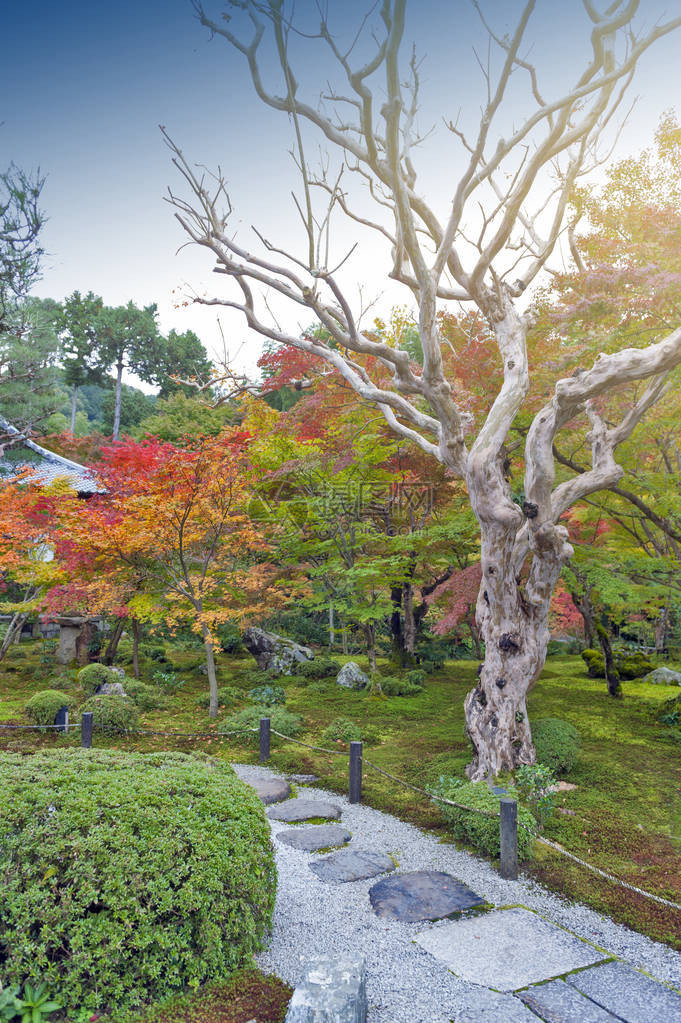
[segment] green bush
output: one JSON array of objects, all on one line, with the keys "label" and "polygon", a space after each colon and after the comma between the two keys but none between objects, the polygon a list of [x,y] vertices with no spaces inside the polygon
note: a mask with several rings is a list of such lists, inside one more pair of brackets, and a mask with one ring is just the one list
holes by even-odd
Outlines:
[{"label": "green bush", "polygon": [[348,744],[353,741],[363,741],[369,745],[380,740],[380,735],[374,727],[367,725],[359,725],[345,718],[340,717],[333,720],[323,733],[322,737],[325,742],[342,742]]},{"label": "green bush", "polygon": [[62,706],[69,704],[69,698],[61,691],[51,689],[38,692],[27,703],[25,709],[26,715],[33,724],[40,725],[53,725],[57,713]]},{"label": "green bush", "polygon": [[229,765],[197,755],[161,753],[143,755],[103,750],[75,750],[24,755],[0,754],[4,793],[0,806],[0,873],[3,879],[3,897],[0,901],[0,956],[3,984],[44,981],[68,1003],[68,1019],[75,1019],[78,1010],[113,1011],[117,1019],[129,1009],[227,974],[246,963],[260,946],[270,925],[277,877],[263,808],[253,791],[237,779]]},{"label": "green bush", "polygon": [[628,680],[640,679],[653,670],[655,666],[646,656],[639,652],[631,654],[615,654],[615,664],[621,679]]},{"label": "green bush", "polygon": [[247,695],[249,700],[254,703],[265,706],[282,705],[286,703],[286,694],[283,688],[277,685],[268,684],[264,685],[259,685],[249,691]]},{"label": "green bush", "polygon": [[426,672],[422,669],[413,669],[406,672],[405,676],[406,680],[413,684],[421,687],[425,687],[426,677]]},{"label": "green bush", "polygon": [[217,635],[222,651],[229,654],[237,654],[243,652],[244,648],[239,629],[233,623],[224,623],[217,628]]},{"label": "green bush", "polygon": [[78,673],[77,678],[84,692],[86,698],[94,695],[98,687],[103,684],[108,683],[120,682],[121,679],[118,673],[114,672],[108,667],[99,663],[91,663],[82,668]]},{"label": "green bush", "polygon": [[338,674],[341,668],[340,664],[332,658],[325,656],[320,656],[311,661],[302,662],[296,665],[294,674],[303,678],[316,679],[329,678]]},{"label": "green bush", "polygon": [[127,638],[122,638],[119,642],[115,656],[115,661],[122,664],[132,664],[133,660],[133,641]]},{"label": "green bush", "polygon": [[[218,687],[218,706],[230,706],[242,699],[243,695],[241,691],[235,687],[231,686]],[[195,705],[203,709],[207,709],[210,704],[210,693],[205,693],[195,699]]]},{"label": "green bush", "polygon": [[655,718],[661,723],[672,728],[678,727],[681,723],[681,695],[667,700],[655,708]]},{"label": "green bush", "polygon": [[153,673],[152,680],[153,684],[164,690],[167,693],[174,694],[178,689],[184,685],[184,679],[180,678],[175,672],[158,670]]},{"label": "green bush", "polygon": [[154,686],[149,685],[137,679],[126,677],[123,681],[126,694],[130,696],[138,708],[144,712],[167,708],[169,703],[167,695]]},{"label": "green bush", "polygon": [[407,678],[401,678],[389,676],[380,679],[382,692],[388,697],[411,696],[416,695],[423,691],[423,685],[414,683]]},{"label": "green bush", "polygon": [[220,733],[250,728],[257,730],[253,733],[246,733],[242,736],[236,737],[242,741],[257,743],[260,718],[269,717],[271,722],[271,728],[288,736],[295,737],[299,735],[302,729],[302,722],[300,717],[286,710],[280,706],[265,707],[259,705],[247,707],[224,720],[220,729]]},{"label": "green bush", "polygon": [[590,678],[605,678],[605,663],[603,655],[599,650],[588,648],[581,651],[581,656],[587,667],[587,672]]},{"label": "green bush", "polygon": [[[494,858],[498,857],[500,849],[499,829],[500,795],[494,794],[485,781],[475,783],[449,777],[441,777],[437,785],[431,788],[431,794],[455,801],[470,809],[465,810],[445,804],[437,803],[454,838],[467,842],[481,852]],[[533,840],[532,833],[537,829],[531,812],[523,807],[518,807],[518,823],[526,826],[518,828],[518,855],[521,860],[531,859]],[[481,810],[495,816],[487,816],[471,810]],[[512,789],[508,795],[515,795]]]},{"label": "green bush", "polygon": [[568,722],[558,718],[543,718],[532,723],[532,734],[537,756],[537,762],[548,767],[559,777],[567,775],[572,771],[577,761],[581,740],[580,734],[577,728]]},{"label": "green bush", "polygon": [[165,648],[160,645],[149,645],[145,644],[140,646],[140,650],[147,658],[156,662],[162,665],[169,665],[171,662],[167,656]]},{"label": "green bush", "polygon": [[136,704],[127,696],[121,696],[117,694],[98,694],[91,697],[80,708],[81,715],[86,712],[93,712],[93,727],[97,730],[112,733],[124,733],[137,728],[139,719]]}]

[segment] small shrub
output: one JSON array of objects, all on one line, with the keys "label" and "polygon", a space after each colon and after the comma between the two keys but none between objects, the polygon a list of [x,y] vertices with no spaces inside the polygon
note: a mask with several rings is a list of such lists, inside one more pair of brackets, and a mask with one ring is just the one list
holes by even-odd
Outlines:
[{"label": "small shrub", "polygon": [[110,733],[121,734],[136,729],[139,721],[137,708],[134,702],[127,696],[121,696],[117,694],[98,694],[91,697],[80,708],[80,713],[93,712],[93,727],[97,730]]},{"label": "small shrub", "polygon": [[254,733],[246,733],[242,736],[237,736],[233,738],[243,741],[257,743],[260,718],[269,717],[271,722],[271,728],[288,736],[297,737],[302,729],[302,722],[300,717],[286,710],[282,706],[263,707],[258,705],[247,707],[225,719],[219,731],[223,732],[236,731],[243,729],[255,729]]},{"label": "small shrub", "polygon": [[286,694],[283,688],[277,685],[266,684],[257,686],[249,691],[247,695],[249,700],[254,703],[265,706],[282,705],[286,703]]},{"label": "small shrub", "polygon": [[217,635],[222,651],[232,655],[240,653],[244,650],[244,647],[239,629],[231,623],[224,623],[217,628]]},{"label": "small shrub", "polygon": [[[124,638],[119,641],[115,656],[115,662],[126,665],[133,663],[133,644],[131,639]],[[141,653],[141,648],[137,651]]]},{"label": "small shrub", "polygon": [[166,694],[155,687],[144,683],[137,679],[126,677],[124,681],[124,687],[127,693],[141,711],[146,712],[161,709],[166,709],[168,706],[168,699]]},{"label": "small shrub", "polygon": [[340,717],[332,721],[322,735],[324,742],[330,743],[339,741],[348,744],[353,741],[363,741],[367,744],[371,744],[380,740],[380,735],[376,729],[368,725],[359,725],[345,718]]},{"label": "small shrub", "polygon": [[322,656],[310,661],[301,662],[295,665],[294,673],[298,676],[309,679],[318,679],[334,677],[339,673],[341,666],[338,662],[329,657]]},{"label": "small shrub", "polygon": [[546,718],[535,721],[532,725],[532,736],[534,741],[537,757],[537,762],[548,767],[559,777],[567,775],[572,771],[576,764],[579,752],[581,739],[579,731],[568,722],[558,718]]},{"label": "small shrub", "polygon": [[661,723],[671,728],[678,727],[681,723],[681,695],[665,701],[655,709],[655,718]]},{"label": "small shrub", "polygon": [[556,778],[550,767],[540,764],[522,765],[516,772],[516,783],[521,796],[528,805],[540,828],[549,820],[554,810],[553,794],[552,790],[556,783]]},{"label": "small shrub", "polygon": [[407,678],[401,678],[388,676],[380,679],[381,689],[384,694],[389,697],[411,696],[416,695],[423,691],[423,685],[414,683]]},{"label": "small shrub", "polygon": [[410,683],[421,687],[425,687],[426,677],[426,672],[422,669],[413,669],[406,672],[405,677]]},{"label": "small shrub", "polygon": [[106,683],[121,682],[120,676],[116,672],[112,672],[110,668],[102,664],[96,663],[91,663],[82,668],[78,673],[77,678],[84,692],[86,699],[94,695],[99,686]]},{"label": "small shrub", "polygon": [[444,660],[437,660],[427,659],[422,661],[421,662],[421,670],[427,674],[432,674],[440,670],[444,667]]},{"label": "small shrub", "polygon": [[28,718],[33,724],[46,726],[54,724],[56,715],[62,706],[68,705],[69,699],[63,692],[52,689],[38,692],[26,704],[25,711]]},{"label": "small shrub", "polygon": [[[243,695],[240,690],[232,686],[218,687],[218,706],[230,706],[242,699]],[[210,693],[205,693],[195,699],[195,705],[203,709],[207,709],[210,704]]]},{"label": "small shrub", "polygon": [[0,874],[4,881],[0,906],[0,954],[4,987],[43,981],[67,1003],[66,1019],[83,1019],[82,1009],[126,1019],[129,1011],[183,989],[194,988],[215,977],[224,977],[252,960],[270,926],[276,888],[276,875],[268,829],[260,801],[227,764],[199,755],[172,753],[133,754],[118,750],[73,750],[26,755],[0,754],[3,798],[0,802]]},{"label": "small shrub", "polygon": [[599,650],[588,648],[581,651],[581,656],[587,667],[587,672],[590,678],[605,678],[605,663],[603,655]]},{"label": "small shrub", "polygon": [[167,665],[171,663],[168,658],[164,647],[160,645],[145,645],[140,645],[140,650],[147,658],[160,664]]},{"label": "small shrub", "polygon": [[[458,802],[469,809],[464,810],[441,803],[437,803],[449,828],[456,839],[468,842],[479,851],[494,858],[499,857],[499,812],[500,796],[494,793],[484,781],[475,783],[449,777],[441,777],[437,785],[431,788],[431,794]],[[518,807],[518,822],[526,827],[518,827],[518,855],[521,860],[529,859],[532,853],[533,837],[531,833],[536,830],[535,820],[528,809]],[[483,810],[494,817],[470,811],[474,810]]]},{"label": "small shrub", "polygon": [[155,671],[152,677],[152,683],[170,694],[174,694],[180,687],[184,685],[184,680],[179,677],[176,673],[167,671]]},{"label": "small shrub", "polygon": [[654,670],[654,664],[641,652],[632,654],[616,654],[614,659],[616,667],[621,679],[628,680],[640,679],[647,674]]}]

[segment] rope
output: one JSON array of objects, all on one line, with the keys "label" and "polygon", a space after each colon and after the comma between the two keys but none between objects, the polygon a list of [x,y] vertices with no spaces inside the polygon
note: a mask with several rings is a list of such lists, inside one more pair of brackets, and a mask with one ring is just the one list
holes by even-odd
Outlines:
[{"label": "rope", "polygon": [[[213,738],[221,738],[236,735],[259,732],[257,728],[246,728],[238,730],[223,732],[219,731],[208,732],[159,731],[148,729],[135,729],[125,730],[124,735],[148,735],[170,737]],[[81,728],[81,722],[71,722],[67,725],[26,725],[0,724],[0,729],[25,730],[47,730],[54,729],[62,731]],[[97,731],[111,732],[111,729],[103,728],[98,728]]]},{"label": "rope", "polygon": [[271,733],[284,739],[312,750],[318,751],[327,754],[332,755],[349,756],[348,751],[338,750],[331,750],[306,743],[283,734],[274,729],[270,728]]},{"label": "rope", "polygon": [[430,793],[426,790],[388,773],[362,756],[362,762],[380,774],[404,786],[424,795],[430,800],[437,801],[471,813],[477,813],[483,816],[495,819],[499,818],[498,814],[478,808],[472,808],[443,797]]}]

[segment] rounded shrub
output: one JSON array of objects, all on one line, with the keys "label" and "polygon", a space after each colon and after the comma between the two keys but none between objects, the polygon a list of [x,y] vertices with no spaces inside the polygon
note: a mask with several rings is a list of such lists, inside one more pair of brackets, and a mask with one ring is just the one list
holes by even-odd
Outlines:
[{"label": "rounded shrub", "polygon": [[286,694],[283,688],[277,685],[268,684],[257,686],[249,691],[247,695],[251,702],[265,706],[272,706],[286,703]]},{"label": "rounded shrub", "polygon": [[139,719],[137,707],[130,697],[113,694],[100,694],[90,697],[80,708],[81,715],[85,712],[93,712],[93,729],[105,732],[120,734],[137,728]]},{"label": "rounded shrub", "polygon": [[241,638],[241,634],[237,626],[231,623],[224,623],[217,627],[217,635],[222,651],[233,655],[243,652],[244,646]]},{"label": "rounded shrub", "polygon": [[423,685],[414,682],[407,678],[400,678],[392,676],[387,676],[380,679],[382,692],[388,697],[411,696],[416,695],[423,691]]},{"label": "rounded shrub", "polygon": [[340,664],[331,657],[322,656],[310,661],[300,662],[294,666],[294,674],[300,677],[310,679],[316,679],[329,678],[338,674],[341,668]]},{"label": "rounded shrub", "polygon": [[3,897],[0,901],[0,958],[4,984],[44,981],[75,1016],[76,1010],[113,1011],[116,1018],[137,1006],[216,977],[223,977],[248,961],[270,927],[277,877],[263,809],[254,792],[237,779],[230,767],[202,756],[175,753],[137,754],[97,749],[20,755],[0,754],[0,765],[6,797],[0,803],[0,869],[3,879]]},{"label": "rounded shrub", "polygon": [[28,718],[33,724],[46,726],[54,724],[57,712],[65,705],[69,705],[69,699],[64,692],[51,689],[38,692],[26,704],[25,711]]},{"label": "rounded shrub", "polygon": [[333,720],[323,733],[322,737],[325,742],[342,742],[348,744],[353,741],[363,741],[369,744],[379,741],[379,735],[375,728],[367,725],[361,726],[345,718],[340,717]]},{"label": "rounded shrub", "polygon": [[589,677],[596,678],[605,678],[605,663],[603,654],[597,650],[588,648],[581,651],[581,656],[585,663]]},{"label": "rounded shrub", "polygon": [[567,775],[573,770],[577,761],[581,740],[580,734],[577,728],[568,722],[558,718],[543,718],[532,723],[532,735],[536,751],[537,762],[550,768],[559,777]]},{"label": "rounded shrub", "polygon": [[77,677],[86,697],[87,698],[94,695],[99,686],[107,683],[120,682],[121,679],[118,673],[114,672],[108,667],[99,663],[91,663],[82,668],[78,673]]},{"label": "rounded shrub", "polygon": [[654,670],[655,665],[643,654],[639,652],[630,654],[615,654],[615,664],[621,679],[626,680],[631,680],[640,679],[650,672]]},{"label": "rounded shrub", "polygon": [[300,717],[286,710],[280,706],[267,706],[254,705],[245,708],[225,719],[219,731],[221,732],[238,731],[242,729],[255,729],[252,733],[245,732],[243,736],[235,736],[235,739],[257,743],[260,718],[269,717],[271,722],[271,728],[288,736],[295,737],[299,735],[302,729],[302,722]]},{"label": "rounded shrub", "polygon": [[[237,702],[243,698],[243,694],[238,688],[231,686],[218,687],[218,706],[230,706]],[[205,693],[195,699],[195,705],[203,709],[207,709],[210,704],[210,693]]]},{"label": "rounded shrub", "polygon": [[[485,782],[471,782],[449,777],[441,777],[437,785],[430,788],[433,795],[453,800],[467,809],[462,809],[436,801],[454,838],[468,843],[481,852],[494,858],[500,855],[499,817],[501,796],[494,793]],[[521,860],[531,859],[533,842],[532,832],[536,832],[536,822],[528,809],[518,806],[518,855]],[[485,814],[472,811],[485,811]],[[510,790],[509,795],[516,795]]]},{"label": "rounded shrub", "polygon": [[167,708],[169,700],[166,694],[155,687],[147,684],[137,679],[126,677],[123,684],[126,692],[131,698],[137,707],[144,712]]}]

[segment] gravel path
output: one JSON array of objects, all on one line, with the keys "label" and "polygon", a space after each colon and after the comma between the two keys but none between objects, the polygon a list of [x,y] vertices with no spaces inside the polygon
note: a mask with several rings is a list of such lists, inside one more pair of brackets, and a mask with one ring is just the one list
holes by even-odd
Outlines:
[{"label": "gravel path", "polygon": [[[295,985],[301,980],[301,957],[324,954],[360,953],[367,960],[369,1023],[449,1023],[480,999],[486,990],[457,978],[412,940],[421,931],[439,924],[407,924],[378,918],[371,909],[367,892],[377,879],[336,885],[321,882],[307,866],[320,855],[301,852],[276,841],[277,833],[291,825],[271,820],[279,879],[272,937],[268,948],[256,958],[260,967]],[[523,905],[658,979],[681,988],[681,955],[580,905],[568,902],[521,875],[518,881],[503,881],[488,863],[469,853],[441,843],[436,837],[394,817],[362,805],[352,805],[343,797],[320,789],[298,786],[298,794],[314,800],[329,800],[342,808],[341,824],[353,834],[351,846],[390,854],[397,862],[399,871],[432,870],[449,872],[495,906]],[[259,766],[234,764],[235,771],[246,781],[258,777],[271,777],[275,772]],[[504,1019],[496,1014],[479,1019]]]}]

